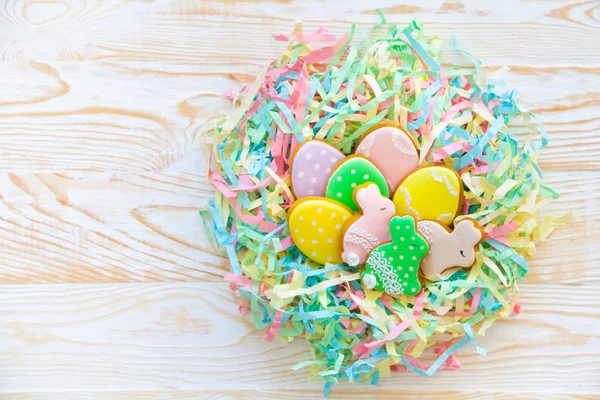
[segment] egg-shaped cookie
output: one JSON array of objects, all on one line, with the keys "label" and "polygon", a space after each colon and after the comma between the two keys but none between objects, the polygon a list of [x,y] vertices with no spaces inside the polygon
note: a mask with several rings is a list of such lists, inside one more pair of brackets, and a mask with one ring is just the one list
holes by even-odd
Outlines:
[{"label": "egg-shaped cookie", "polygon": [[372,182],[378,186],[382,196],[389,197],[389,191],[388,186],[384,177],[374,164],[362,156],[353,155],[348,157],[338,164],[328,181],[326,189],[326,197],[339,202],[343,204],[354,211],[360,210],[353,197],[353,192],[356,187],[368,182]]},{"label": "egg-shaped cookie", "polygon": [[391,126],[383,126],[375,129],[363,137],[356,149],[356,154],[362,155],[368,159],[379,169],[386,179],[391,193],[393,193],[404,178],[419,166],[419,158],[417,150],[412,140],[407,133],[397,127]]},{"label": "egg-shaped cookie", "polygon": [[297,199],[309,196],[324,196],[328,179],[336,165],[345,157],[341,151],[329,144],[319,140],[310,140],[300,145],[293,154],[291,164],[292,190]]},{"label": "egg-shaped cookie", "polygon": [[318,197],[308,197],[297,201],[292,205],[288,217],[288,222],[291,235],[295,244],[304,255],[320,264],[330,263],[341,264],[342,260],[340,253],[342,238],[342,228],[352,215],[349,209],[339,203],[326,198]]},{"label": "egg-shaped cookie", "polygon": [[443,166],[429,166],[418,169],[406,177],[398,188],[393,198],[397,215],[412,215],[418,220],[429,220],[436,221],[447,226],[451,224],[460,209],[463,197],[463,186],[461,178],[453,169]]}]

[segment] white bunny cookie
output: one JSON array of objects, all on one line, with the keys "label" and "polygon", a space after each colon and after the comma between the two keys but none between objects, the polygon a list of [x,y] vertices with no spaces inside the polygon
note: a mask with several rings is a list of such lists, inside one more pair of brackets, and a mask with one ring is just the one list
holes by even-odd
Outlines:
[{"label": "white bunny cookie", "polygon": [[475,261],[475,246],[483,239],[483,231],[475,221],[469,219],[465,219],[458,223],[455,227],[454,231],[450,232],[445,226],[433,221],[422,221],[418,222],[418,232],[422,234],[430,244],[430,251],[422,261],[420,266],[423,276],[428,279],[434,281],[442,280],[459,267],[468,268],[472,267]]}]

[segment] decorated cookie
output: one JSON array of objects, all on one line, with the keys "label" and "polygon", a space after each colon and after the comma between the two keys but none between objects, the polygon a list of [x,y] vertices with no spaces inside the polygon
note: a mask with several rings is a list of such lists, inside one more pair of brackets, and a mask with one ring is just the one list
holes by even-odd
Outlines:
[{"label": "decorated cookie", "polygon": [[421,263],[421,272],[423,276],[430,280],[434,281],[446,279],[441,275],[443,274],[447,276],[459,267],[469,268],[475,263],[475,246],[483,239],[483,232],[477,223],[470,219],[466,219],[456,224],[454,231],[450,232],[448,228],[434,221],[420,221],[417,226],[418,232],[422,234],[427,240],[430,246],[430,250]]},{"label": "decorated cookie", "polygon": [[382,196],[379,187],[372,183],[368,183],[357,188],[354,193],[355,199],[361,210],[361,214],[348,227],[344,233],[343,238],[343,247],[342,260],[348,265],[353,266],[364,264],[370,252],[382,242],[390,242],[389,223],[390,219],[395,215],[396,210],[392,201],[388,198]]},{"label": "decorated cookie", "polygon": [[326,189],[326,197],[340,202],[354,211],[358,211],[359,208],[353,197],[353,192],[355,188],[365,183],[370,182],[376,184],[379,188],[382,196],[389,197],[389,191],[385,179],[379,170],[368,160],[361,156],[349,156],[338,165],[329,179]]},{"label": "decorated cookie", "polygon": [[365,271],[362,276],[364,286],[368,289],[381,290],[389,294],[396,295],[402,294],[415,295],[421,291],[421,285],[418,278],[419,264],[429,250],[428,242],[416,231],[415,220],[412,216],[394,217],[390,220],[389,227],[392,242],[383,244],[375,248],[368,257]]},{"label": "decorated cookie", "polygon": [[462,181],[456,172],[450,168],[442,166],[430,166],[418,169],[406,177],[395,193],[393,199],[398,215],[412,215],[418,220],[431,220],[439,222],[447,226],[452,223],[460,207],[463,196]]},{"label": "decorated cookie", "polygon": [[408,134],[396,127],[389,126],[386,126],[375,129],[364,137],[359,144],[356,150],[356,154],[362,155],[370,160],[382,173],[386,179],[391,194],[393,193],[404,178],[411,172],[418,168],[419,164],[419,159],[416,147]]},{"label": "decorated cookie", "polygon": [[297,199],[309,196],[325,196],[325,190],[329,176],[336,165],[345,157],[343,153],[334,147],[322,141],[316,140],[310,140],[299,146],[293,156],[291,164],[292,189]]},{"label": "decorated cookie", "polygon": [[302,253],[314,261],[321,264],[329,263],[340,264],[342,260],[340,255],[342,227],[352,214],[345,206],[325,198],[309,197],[295,202],[289,212],[288,220],[290,232],[295,244]]}]

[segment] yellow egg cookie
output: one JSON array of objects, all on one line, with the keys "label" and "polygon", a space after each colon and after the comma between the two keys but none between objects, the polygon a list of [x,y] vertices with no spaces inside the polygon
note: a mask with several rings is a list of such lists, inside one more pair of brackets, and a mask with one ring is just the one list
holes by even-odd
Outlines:
[{"label": "yellow egg cookie", "polygon": [[463,186],[461,178],[453,169],[443,166],[428,166],[417,169],[403,180],[393,197],[393,201],[396,207],[397,215],[412,215],[418,220],[430,220],[439,222],[445,225],[450,225],[459,211],[463,198]]},{"label": "yellow egg cookie", "polygon": [[328,263],[341,264],[342,260],[340,253],[342,238],[342,229],[353,213],[344,205],[326,198],[318,197],[306,197],[295,202],[289,212],[288,221],[290,232],[295,244],[302,253],[312,260],[322,264]]}]

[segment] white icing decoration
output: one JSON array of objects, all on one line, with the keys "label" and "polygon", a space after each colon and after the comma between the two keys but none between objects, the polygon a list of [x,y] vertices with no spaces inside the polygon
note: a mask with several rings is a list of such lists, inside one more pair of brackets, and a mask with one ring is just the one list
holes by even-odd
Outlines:
[{"label": "white icing decoration", "polygon": [[369,264],[380,280],[384,290],[387,294],[397,295],[405,293],[401,280],[388,260],[384,258],[382,252],[376,251],[370,254],[368,261]]},{"label": "white icing decoration", "polygon": [[454,215],[450,213],[445,213],[440,215],[437,220],[441,222],[445,222],[445,220],[450,220],[451,222],[454,216]]},{"label": "white icing decoration", "polygon": [[422,221],[424,222],[419,222],[417,225],[417,231],[423,236],[424,236],[427,241],[431,243],[432,241],[432,235],[433,233],[431,228],[428,222],[426,221]]},{"label": "white icing decoration", "polygon": [[369,242],[372,247],[366,250],[368,251],[372,250],[372,249],[380,244],[379,239],[374,235],[365,229],[355,227],[353,225],[347,230],[346,235],[359,237],[363,238]]},{"label": "white icing decoration", "polygon": [[365,287],[365,288],[370,290],[374,288],[376,285],[376,278],[371,274],[365,274],[363,277],[363,283]]},{"label": "white icing decoration", "polygon": [[370,134],[365,137],[365,138],[361,143],[360,147],[361,151],[364,155],[367,159],[370,155],[369,153],[371,149],[375,142],[375,138],[374,135]]},{"label": "white icing decoration", "polygon": [[366,230],[361,228],[358,228],[351,226],[345,234],[344,241],[350,243],[356,244],[364,248],[368,253],[381,243],[378,238]]},{"label": "white icing decoration", "polygon": [[400,190],[403,195],[405,199],[405,204],[408,212],[414,214],[414,215],[417,220],[421,220],[421,218],[420,213],[415,210],[411,207],[412,199],[412,198],[408,190],[404,187],[401,186],[397,189]]},{"label": "white icing decoration", "polygon": [[359,256],[355,253],[350,253],[346,258],[346,263],[350,266],[357,266],[359,263]]},{"label": "white icing decoration", "polygon": [[433,167],[430,172],[433,179],[438,182],[443,183],[445,184],[449,194],[452,196],[457,197],[459,196],[459,194],[453,186],[446,175],[441,174],[437,174],[435,169]]},{"label": "white icing decoration", "polygon": [[391,137],[393,145],[397,149],[402,153],[408,155],[416,155],[416,149],[412,146],[408,148],[402,146],[402,143],[400,142],[400,138],[406,135],[404,133],[395,131],[396,132],[393,132]]}]

